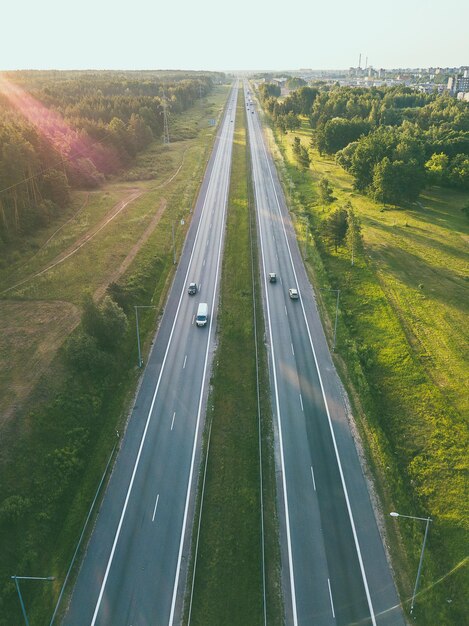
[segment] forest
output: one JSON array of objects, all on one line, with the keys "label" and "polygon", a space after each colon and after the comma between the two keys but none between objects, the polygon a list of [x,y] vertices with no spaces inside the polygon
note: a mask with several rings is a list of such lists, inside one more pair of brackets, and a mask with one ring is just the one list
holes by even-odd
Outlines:
[{"label": "forest", "polygon": [[187,72],[56,72],[23,71],[1,73],[0,78],[0,247],[52,220],[70,201],[70,189],[99,187],[106,177],[117,173],[130,164],[137,154],[152,141],[161,137],[163,132],[163,108],[165,104],[169,113],[179,113],[186,110],[199,98],[208,94],[215,83],[223,79],[223,74]]},{"label": "forest", "polygon": [[303,86],[280,99],[280,88],[275,84],[264,83],[259,86],[259,95],[278,128],[283,132],[292,131],[300,127],[300,116],[306,116],[313,131],[312,144],[321,154],[334,155],[338,164],[352,175],[356,190],[366,193],[379,202],[394,204],[415,200],[426,186],[433,184],[465,190],[469,190],[469,106],[467,102],[456,100],[448,95],[424,94],[407,87],[356,88],[324,85]]}]

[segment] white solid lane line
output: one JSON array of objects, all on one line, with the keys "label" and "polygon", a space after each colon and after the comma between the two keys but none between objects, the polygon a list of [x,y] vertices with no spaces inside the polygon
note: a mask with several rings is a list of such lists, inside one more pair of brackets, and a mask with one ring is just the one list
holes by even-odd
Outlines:
[{"label": "white solid lane line", "polygon": [[364,587],[370,613],[371,621],[373,626],[377,626],[376,619],[360,547],[350,501],[336,439],[321,373],[309,326],[303,301],[301,297],[296,269],[293,261],[292,254],[286,231],[286,229],[281,210],[279,199],[273,176],[271,165],[267,154],[267,150],[264,142],[262,140],[262,147],[269,172],[273,191],[276,199],[277,211],[281,223],[291,265],[297,287],[300,297],[300,301],[309,341],[311,347],[323,398],[335,453],[349,517]]},{"label": "white solid lane line", "polygon": [[[261,205],[259,195],[259,188],[255,183],[254,186],[257,211],[257,219],[259,227],[259,241],[261,249],[261,256],[262,270],[264,278],[264,288],[266,300],[266,308],[270,343],[275,402],[279,435],[279,441],[283,495],[285,506],[285,519],[287,539],[287,547],[289,568],[290,588],[291,594],[293,626],[298,626],[295,580],[294,573],[292,553],[290,525],[290,515],[288,501],[288,495],[283,446],[282,421],[280,407],[275,348],[275,344],[273,339],[269,292],[267,282],[267,273],[265,262],[264,239],[266,236],[263,230],[262,220],[259,211]],[[256,161],[257,154],[255,150],[251,150],[253,166],[253,170],[261,171],[261,167]],[[252,137],[253,143],[257,143],[258,139],[251,123],[249,130],[250,145]]]},{"label": "white solid lane line", "polygon": [[314,491],[316,491],[316,486],[314,474],[313,468],[311,465],[311,473],[313,485]]},{"label": "white solid lane line", "polygon": [[174,423],[176,412],[174,412],[173,415],[171,425],[171,432],[173,429]]},{"label": "white solid lane line", "polygon": [[157,494],[157,495],[153,512],[152,521],[153,523],[154,521],[156,512],[158,504],[159,498],[159,494]]},{"label": "white solid lane line", "polygon": [[331,605],[332,613],[333,618],[335,618],[335,614],[334,607],[331,590],[330,580],[328,577],[328,585],[330,601]]},{"label": "white solid lane line", "polygon": [[[181,293],[171,329],[163,360],[150,407],[147,416],[144,429],[137,454],[119,521],[101,585],[91,623],[91,626],[95,626],[103,597],[109,574],[118,542],[129,501],[147,434],[153,410],[156,400],[171,344],[182,301],[185,294],[185,286]],[[200,219],[197,228],[183,284],[187,284],[187,282],[197,244],[199,240],[199,236],[209,192],[213,185],[213,174],[218,169],[214,166],[222,161],[222,150],[219,149],[222,144],[221,138],[218,146],[206,193],[201,211]],[[194,315],[192,323],[194,323]]]},{"label": "white solid lane line", "polygon": [[[208,338],[206,346],[204,366],[203,370],[198,409],[192,451],[190,470],[187,485],[186,497],[178,557],[174,582],[170,613],[168,625],[173,625],[181,565],[183,547],[188,514],[191,489],[196,453],[198,435],[202,412],[203,394],[207,372],[210,346],[210,338],[212,334],[212,326],[214,318],[215,303],[215,298],[219,281],[219,276],[222,254],[223,230],[222,230],[219,239],[216,267],[211,313],[209,319]],[[228,154],[226,154],[226,149],[222,152],[227,162],[228,174],[227,181],[224,192],[223,209],[221,219],[221,225],[222,229],[226,223],[226,218],[229,183],[229,174],[231,167],[231,159],[233,140],[233,133],[227,133],[226,141],[230,141],[230,148]],[[236,87],[236,96],[239,91]]]}]

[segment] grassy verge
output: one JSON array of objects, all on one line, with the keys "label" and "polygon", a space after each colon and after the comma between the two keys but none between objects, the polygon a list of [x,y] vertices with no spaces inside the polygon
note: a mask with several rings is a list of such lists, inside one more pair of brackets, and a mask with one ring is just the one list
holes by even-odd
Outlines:
[{"label": "grassy verge", "polygon": [[[313,245],[309,244],[307,266],[316,287],[341,288],[336,364],[350,396],[380,497],[401,599],[408,610],[421,549],[424,527],[421,522],[391,519],[387,514],[391,510],[423,517],[429,514],[433,519],[426,551],[415,615],[419,624],[456,624],[464,622],[466,599],[469,593],[467,570],[468,503],[467,494],[467,394],[465,389],[467,374],[467,288],[464,273],[468,228],[460,209],[467,201],[467,194],[432,188],[425,192],[417,205],[384,210],[370,199],[353,192],[351,178],[330,159],[322,157],[313,151],[311,169],[305,173],[299,172],[292,149],[295,134],[308,146],[311,132],[305,120],[302,128],[293,134],[272,136],[272,143],[300,240],[304,238],[304,217],[313,236]],[[333,208],[342,205],[350,200],[362,224],[362,239],[352,268],[350,250],[343,246],[337,252],[325,246],[320,234],[322,222]],[[322,176],[327,176],[338,199],[329,209],[319,205],[316,185]],[[334,311],[334,296],[317,290],[317,296],[330,338]]]},{"label": "grassy verge", "polygon": [[263,330],[258,283],[253,287],[252,272],[257,276],[257,259],[251,255],[251,230],[255,223],[248,182],[245,117],[242,91],[238,98],[227,225],[222,275],[219,323],[219,344],[215,358],[217,366],[213,376],[206,432],[211,430],[191,617],[191,624],[215,625],[224,624],[245,626],[263,623],[263,591],[258,409],[256,375],[256,345],[253,321],[256,312],[258,331],[258,347],[260,356],[262,435],[266,569],[267,615],[269,624],[283,624],[283,614],[280,592],[278,539],[275,508],[275,477],[265,349],[262,342]]},{"label": "grassy verge", "polygon": [[[8,366],[9,375],[0,379],[0,384],[10,385],[32,375],[30,370],[38,367],[35,358],[44,361],[46,339],[40,332],[41,328],[60,345],[70,330],[65,312],[75,312],[84,292],[100,288],[146,231],[155,212],[165,199],[165,210],[156,226],[119,279],[116,292],[128,315],[128,331],[110,351],[97,350],[82,342],[87,365],[95,357],[94,370],[73,368],[66,351],[81,332],[76,330],[55,355],[47,354],[49,361],[32,391],[1,431],[0,488],[0,626],[21,623],[21,610],[11,575],[55,576],[55,582],[23,582],[21,586],[31,625],[48,623],[82,526],[109,455],[116,441],[116,429],[122,430],[141,371],[136,367],[137,357],[133,305],[155,303],[156,310],[143,310],[140,318],[141,344],[148,347],[174,271],[171,243],[171,225],[185,217],[185,225],[176,227],[176,249],[180,251],[189,220],[189,210],[196,195],[216,132],[206,123],[226,101],[227,89],[220,89],[206,102],[186,113],[185,128],[191,128],[194,139],[186,138],[166,148],[154,146],[137,162],[144,168],[157,167],[153,179],[131,183],[145,192],[55,272],[48,273],[27,283],[21,289],[3,296],[0,306],[4,311],[11,311],[8,342],[21,347],[19,351],[0,350],[0,356]],[[60,223],[23,243],[21,260],[16,254],[9,262],[9,271],[2,274],[5,286],[13,272],[16,280],[37,271],[96,225],[130,186],[115,181],[101,192],[91,195],[84,207],[75,215],[64,216],[61,230],[50,240]],[[38,313],[47,320],[53,313],[57,323],[39,327]],[[34,360],[24,358],[28,353],[28,340],[34,351]],[[58,341],[59,325],[63,326],[63,337]],[[166,161],[171,167],[160,167]]]}]

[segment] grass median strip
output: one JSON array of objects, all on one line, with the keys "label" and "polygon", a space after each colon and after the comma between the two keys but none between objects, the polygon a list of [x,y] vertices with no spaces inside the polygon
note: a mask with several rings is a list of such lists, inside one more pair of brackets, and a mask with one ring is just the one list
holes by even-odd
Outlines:
[{"label": "grass median strip", "polygon": [[[256,366],[256,340],[253,319],[256,314],[258,339],[262,340],[263,333],[260,302],[252,269],[258,267],[251,250],[252,211],[248,179],[245,120],[242,92],[238,99],[226,237],[222,275],[219,323],[219,346],[216,354],[206,433],[211,429],[206,471],[199,540],[190,618],[191,625],[202,624],[206,626],[223,624],[238,625],[264,624],[262,543],[259,417]],[[268,402],[266,357],[262,347],[259,355],[262,427],[263,479],[265,542],[265,570],[268,624],[283,623],[283,614],[279,592],[278,544],[275,517],[275,481]]]}]

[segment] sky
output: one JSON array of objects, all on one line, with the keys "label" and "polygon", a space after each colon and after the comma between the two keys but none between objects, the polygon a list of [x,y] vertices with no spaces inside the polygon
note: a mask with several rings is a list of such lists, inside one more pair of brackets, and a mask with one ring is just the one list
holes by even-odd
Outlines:
[{"label": "sky", "polygon": [[0,9],[0,70],[25,69],[157,69],[220,70],[345,69],[356,65],[362,52],[362,68],[368,56],[368,64],[376,68],[417,67],[447,67],[469,65],[469,42],[467,27],[469,23],[469,0],[324,0],[320,3],[315,0],[237,0],[231,3],[219,0],[71,0],[4,0]]}]

